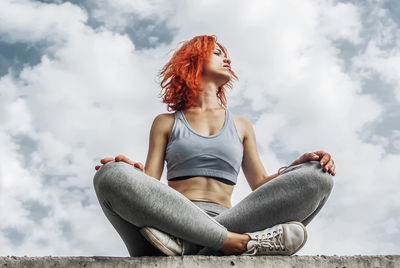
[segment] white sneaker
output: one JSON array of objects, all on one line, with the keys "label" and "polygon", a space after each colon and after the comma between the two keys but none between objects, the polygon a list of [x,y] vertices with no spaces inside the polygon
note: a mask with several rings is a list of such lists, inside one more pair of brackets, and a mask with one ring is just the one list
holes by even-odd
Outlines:
[{"label": "white sneaker", "polygon": [[307,233],[304,225],[300,222],[295,221],[291,221],[285,223],[279,224],[261,231],[250,233],[243,233],[248,235],[252,238],[247,244],[247,251],[240,255],[285,255],[289,256],[292,255],[301,249],[305,243],[307,239]]},{"label": "white sneaker", "polygon": [[146,240],[165,254],[169,256],[174,256],[179,254],[183,256],[185,254],[187,255],[196,254],[199,249],[196,245],[185,240],[166,233],[152,227],[144,227],[139,230]]}]

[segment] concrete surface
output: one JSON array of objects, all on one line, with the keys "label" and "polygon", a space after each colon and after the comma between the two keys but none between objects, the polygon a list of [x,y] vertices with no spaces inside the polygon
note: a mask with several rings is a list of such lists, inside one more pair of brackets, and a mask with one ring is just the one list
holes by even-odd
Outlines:
[{"label": "concrete surface", "polygon": [[300,256],[296,255],[288,256],[201,256],[189,255],[184,257],[178,256],[159,256],[129,257],[107,257],[103,256],[83,257],[76,256],[66,257],[30,257],[26,256],[22,257],[10,256],[4,257],[0,257],[0,267],[5,268],[12,268],[16,267],[20,268],[27,267],[37,268],[58,267],[84,267],[89,268],[96,267],[155,267],[159,268],[180,267],[211,267],[215,268],[224,267],[274,267],[278,268],[283,267],[298,268],[327,267],[340,268],[373,267],[400,267],[400,255],[382,255],[364,256],[360,255],[346,256],[339,256],[335,255],[331,256],[322,255],[312,256]]}]

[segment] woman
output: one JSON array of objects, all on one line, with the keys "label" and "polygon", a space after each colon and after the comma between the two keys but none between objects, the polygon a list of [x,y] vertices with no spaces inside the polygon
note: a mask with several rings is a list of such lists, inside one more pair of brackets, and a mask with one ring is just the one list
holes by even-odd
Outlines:
[{"label": "woman", "polygon": [[[250,122],[244,117],[232,114],[226,106],[225,89],[237,75],[231,70],[226,50],[217,40],[215,35],[203,35],[184,42],[159,74],[164,78],[160,85],[164,89],[163,100],[174,113],[164,113],[156,116],[151,127],[148,153],[145,166],[122,155],[112,158],[103,158],[95,168],[94,187],[102,209],[127,246],[130,256],[191,254],[212,255],[292,255],[302,247],[307,239],[306,226],[322,208],[331,192],[335,173],[335,164],[329,153],[322,151],[304,154],[288,166],[272,175],[267,175],[258,155],[254,130]],[[230,199],[241,166],[252,192],[232,208]],[[163,171],[164,159],[167,163],[167,185],[159,181]]]}]

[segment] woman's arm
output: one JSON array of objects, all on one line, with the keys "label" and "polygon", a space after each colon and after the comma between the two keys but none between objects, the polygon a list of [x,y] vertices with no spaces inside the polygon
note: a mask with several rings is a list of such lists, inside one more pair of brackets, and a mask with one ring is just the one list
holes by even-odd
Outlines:
[{"label": "woman's arm", "polygon": [[250,187],[253,191],[263,184],[269,181],[278,176],[278,173],[268,176],[266,171],[261,161],[257,150],[256,139],[255,133],[252,125],[250,121],[243,117],[239,117],[242,127],[244,131],[244,137],[243,144],[244,148],[242,165],[242,169],[248,183]]},{"label": "woman's arm", "polygon": [[164,166],[164,159],[165,151],[168,140],[168,134],[172,128],[174,121],[174,114],[163,113],[156,116],[152,124],[149,137],[149,145],[147,157],[145,165],[145,174],[146,174],[159,180],[160,181]]}]

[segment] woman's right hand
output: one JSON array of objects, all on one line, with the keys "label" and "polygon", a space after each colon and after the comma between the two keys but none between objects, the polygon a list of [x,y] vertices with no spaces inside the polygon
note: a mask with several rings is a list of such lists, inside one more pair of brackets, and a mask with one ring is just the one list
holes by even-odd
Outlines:
[{"label": "woman's right hand", "polygon": [[[105,164],[111,161],[115,161],[117,162],[122,161],[124,162],[140,169],[144,172],[145,172],[145,170],[143,164],[139,162],[134,162],[125,156],[123,155],[119,155],[114,158],[110,157],[109,157],[101,159],[100,162],[103,164]],[[97,170],[102,166],[100,165],[96,165],[95,168]]]}]

